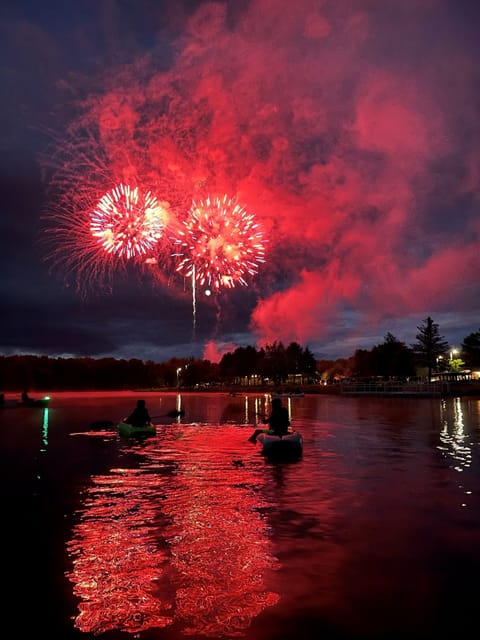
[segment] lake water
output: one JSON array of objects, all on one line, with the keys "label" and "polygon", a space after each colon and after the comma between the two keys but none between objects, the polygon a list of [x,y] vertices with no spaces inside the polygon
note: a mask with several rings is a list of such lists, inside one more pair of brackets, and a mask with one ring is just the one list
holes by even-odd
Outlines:
[{"label": "lake water", "polygon": [[[156,640],[242,638],[246,640],[364,639],[457,637],[476,624],[480,562],[480,398],[427,399],[308,396],[288,400],[293,426],[304,434],[304,456],[297,462],[270,463],[248,439],[260,415],[269,410],[269,398],[263,395],[189,394],[53,394],[49,409],[6,408],[0,411],[3,517],[4,637],[34,636],[114,640],[131,637]],[[144,397],[158,427],[156,436],[141,441],[120,439],[113,427],[100,431],[89,428],[94,420],[119,420],[133,408],[137,397]],[[186,412],[181,418],[168,418],[167,412],[181,408]]]}]

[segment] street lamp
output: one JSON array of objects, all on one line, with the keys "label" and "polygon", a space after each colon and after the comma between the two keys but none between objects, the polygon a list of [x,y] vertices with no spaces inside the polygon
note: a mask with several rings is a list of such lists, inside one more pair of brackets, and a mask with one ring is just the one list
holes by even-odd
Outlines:
[{"label": "street lamp", "polygon": [[181,386],[180,385],[180,374],[182,370],[181,366],[176,369],[177,381],[177,387]]},{"label": "street lamp", "polygon": [[451,350],[450,355],[450,360],[453,360],[454,354],[455,356],[458,352],[458,350],[454,348],[454,349]]}]

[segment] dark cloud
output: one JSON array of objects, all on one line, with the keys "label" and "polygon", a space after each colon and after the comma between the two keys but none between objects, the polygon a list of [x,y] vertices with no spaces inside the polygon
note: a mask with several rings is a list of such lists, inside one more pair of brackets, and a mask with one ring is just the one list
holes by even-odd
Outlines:
[{"label": "dark cloud", "polygon": [[[0,178],[3,280],[1,293],[14,324],[4,320],[2,349],[91,354],[174,353],[180,349],[218,354],[228,345],[297,340],[321,355],[342,356],[380,341],[387,330],[409,343],[414,340],[417,325],[430,314],[453,345],[478,327],[480,128],[478,117],[480,74],[477,63],[480,46],[475,28],[480,12],[475,3],[437,0],[338,3],[331,0],[224,2],[150,2],[3,3],[0,14],[1,54],[0,80],[7,93],[1,108]],[[267,234],[266,259],[249,285],[208,298],[205,288],[176,273],[166,237],[155,264],[133,264],[122,270],[92,242],[86,216],[102,195],[123,180],[155,193],[168,209],[173,232],[182,224],[191,202],[212,193],[233,195],[256,216]]]}]

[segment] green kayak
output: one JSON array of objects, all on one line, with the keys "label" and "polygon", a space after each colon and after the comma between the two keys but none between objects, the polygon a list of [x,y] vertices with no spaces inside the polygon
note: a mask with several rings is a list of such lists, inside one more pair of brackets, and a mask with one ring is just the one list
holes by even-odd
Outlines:
[{"label": "green kayak", "polygon": [[156,434],[156,426],[152,423],[140,426],[136,426],[125,422],[122,422],[117,425],[119,435],[124,437],[145,436],[150,436]]}]

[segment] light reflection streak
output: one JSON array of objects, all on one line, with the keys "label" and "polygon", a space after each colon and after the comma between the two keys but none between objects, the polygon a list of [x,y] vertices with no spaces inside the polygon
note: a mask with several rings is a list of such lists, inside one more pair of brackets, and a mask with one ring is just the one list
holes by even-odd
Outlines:
[{"label": "light reflection streak", "polygon": [[[251,397],[245,396],[245,424],[249,424],[254,423],[254,424],[261,423],[264,417],[268,415],[270,411],[270,394],[266,394],[262,397]],[[252,418],[250,418],[250,410],[253,414]]]},{"label": "light reflection streak", "polygon": [[254,421],[255,423],[259,422],[259,417],[260,419],[262,415],[261,410],[261,406],[260,399],[256,397],[254,400]]},{"label": "light reflection streak", "polygon": [[176,397],[176,403],[177,419],[177,423],[181,423],[182,407],[182,397],[180,393],[178,393]]},{"label": "light reflection streak", "polygon": [[292,408],[291,401],[291,397],[288,397],[287,402],[288,415],[290,420],[291,420],[292,414]]},{"label": "light reflection streak", "polygon": [[42,453],[46,452],[48,444],[48,438],[49,416],[49,411],[48,407],[45,407],[43,412],[42,435],[42,446],[39,451]]},{"label": "light reflection streak", "polygon": [[205,434],[205,426],[187,424],[175,430],[171,424],[163,433],[139,445],[136,451],[141,457],[141,469],[117,469],[107,475],[93,478],[68,547],[73,563],[73,569],[68,576],[80,601],[75,626],[83,631],[97,633],[117,629],[134,633],[153,627],[164,627],[174,623],[181,626],[183,634],[217,637],[240,635],[263,609],[278,602],[279,596],[264,587],[266,572],[278,568],[278,560],[273,556],[268,524],[260,512],[263,506],[259,491],[252,491],[263,479],[258,466],[235,465],[228,442],[235,438],[244,445],[244,434],[238,427],[222,426],[222,436],[227,444],[212,448]]},{"label": "light reflection streak", "polygon": [[[263,418],[267,417],[271,411],[271,394],[265,394],[263,398],[255,397],[254,400],[254,414],[255,422],[261,422]],[[288,411],[289,419],[292,420],[292,406],[291,397],[287,397],[286,407]],[[246,404],[245,408],[246,412],[245,421],[248,422],[248,398],[246,397],[245,402]]]},{"label": "light reflection streak", "polygon": [[260,400],[259,398],[255,398],[254,406],[255,412],[255,418],[257,422],[258,418],[258,417],[260,413]]},{"label": "light reflection streak", "polygon": [[438,448],[444,456],[454,457],[456,465],[453,467],[456,471],[461,472],[470,467],[472,459],[472,449],[469,445],[469,435],[464,432],[464,421],[461,401],[460,398],[453,398],[453,413],[450,409],[450,403],[443,399],[440,406],[441,427],[440,436],[441,444]]}]

